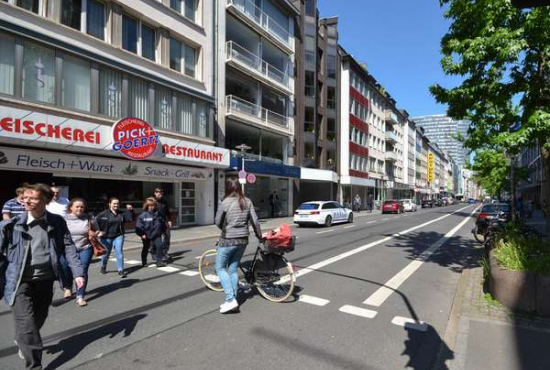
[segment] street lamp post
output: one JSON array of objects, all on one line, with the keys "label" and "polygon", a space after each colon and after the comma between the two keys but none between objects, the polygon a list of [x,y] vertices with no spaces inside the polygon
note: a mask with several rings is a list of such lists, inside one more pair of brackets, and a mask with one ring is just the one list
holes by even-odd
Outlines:
[{"label": "street lamp post", "polygon": [[[243,144],[237,146],[234,148],[240,150],[241,154],[241,170],[244,171],[245,171],[245,157],[246,151],[252,149],[251,147],[243,143]],[[245,179],[239,179],[241,186],[243,194],[244,194],[244,185],[246,181],[246,177]]]}]

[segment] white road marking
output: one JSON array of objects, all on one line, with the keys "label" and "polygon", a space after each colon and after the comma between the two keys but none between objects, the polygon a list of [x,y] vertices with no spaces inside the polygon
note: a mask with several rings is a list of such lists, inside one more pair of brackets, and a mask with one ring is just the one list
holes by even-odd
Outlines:
[{"label": "white road marking", "polygon": [[368,221],[366,224],[376,223],[378,221]]},{"label": "white road marking", "polygon": [[339,310],[339,311],[357,316],[363,317],[371,319],[375,317],[378,313],[375,311],[357,307],[349,305],[343,305]]},{"label": "white road marking", "polygon": [[296,278],[302,276],[336,262],[351,256],[369,249],[375,246],[386,242],[393,239],[394,237],[402,235],[435,222],[442,220],[469,207],[464,207],[452,213],[445,215],[433,220],[406,230],[403,232],[395,234],[359,247],[328,259],[303,268],[295,273],[294,275]]},{"label": "white road marking", "polygon": [[389,220],[389,218],[384,218],[380,221],[384,221]]},{"label": "white road marking", "polygon": [[428,324],[422,321],[417,321],[411,318],[410,318],[395,316],[391,322],[396,325],[424,332],[428,330]]},{"label": "white road marking", "polygon": [[345,229],[356,227],[356,225],[351,225],[343,227]]},{"label": "white road marking", "polygon": [[203,256],[201,255],[199,256],[194,257],[195,259],[199,259]]},{"label": "white road marking", "polygon": [[116,258],[109,258],[109,262],[110,261],[116,262]]},{"label": "white road marking", "polygon": [[179,275],[191,276],[195,276],[199,274],[199,272],[197,271],[191,270],[187,270],[185,271],[184,271],[178,274],[181,274]]},{"label": "white road marking", "polygon": [[125,260],[124,263],[130,265],[137,265],[141,264],[141,261],[133,260]]},{"label": "white road marking", "polygon": [[159,267],[158,270],[170,273],[180,271],[180,270],[181,269],[170,266],[167,266],[163,267]]},{"label": "white road marking", "polygon": [[330,232],[332,232],[335,230],[333,229],[329,230],[327,230],[318,232],[315,234],[322,234]]},{"label": "white road marking", "polygon": [[[427,259],[438,249],[443,245],[461,228],[468,222],[475,211],[474,211],[453,229],[418,256],[415,260],[411,262],[376,291],[362,303],[377,307],[383,304],[385,300],[407,280],[412,274],[418,270]],[[403,235],[419,228],[418,226],[402,232],[394,235],[394,236]],[[435,222],[433,220],[428,223]]]},{"label": "white road marking", "polygon": [[323,306],[327,305],[330,301],[328,300],[312,296],[306,295],[300,295],[298,301],[301,302],[310,304],[318,306]]},{"label": "white road marking", "polygon": [[203,277],[210,282],[218,283],[221,281],[217,275],[210,274]]}]

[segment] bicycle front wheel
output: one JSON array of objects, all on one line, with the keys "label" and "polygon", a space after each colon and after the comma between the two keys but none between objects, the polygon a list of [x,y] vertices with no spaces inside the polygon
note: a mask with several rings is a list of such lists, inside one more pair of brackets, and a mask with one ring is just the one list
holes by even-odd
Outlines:
[{"label": "bicycle front wheel", "polygon": [[255,284],[260,294],[269,301],[276,302],[281,302],[285,300],[292,294],[294,287],[294,274],[292,266],[285,258],[277,254],[262,254],[261,258],[256,263],[254,271]]},{"label": "bicycle front wheel", "polygon": [[201,279],[208,288],[214,291],[224,291],[219,278],[216,271],[216,265],[217,249],[210,249],[203,253],[199,260],[199,274]]}]

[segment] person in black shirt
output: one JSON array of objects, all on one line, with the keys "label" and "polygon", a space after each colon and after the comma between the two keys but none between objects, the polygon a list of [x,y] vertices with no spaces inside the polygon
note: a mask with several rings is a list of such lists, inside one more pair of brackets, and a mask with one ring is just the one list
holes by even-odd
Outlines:
[{"label": "person in black shirt", "polygon": [[[163,260],[169,260],[170,256],[168,253],[170,246],[171,229],[172,225],[171,220],[171,214],[169,205],[167,201],[163,196],[163,188],[156,188],[154,191],[154,197],[157,203],[157,211],[161,216],[165,225],[162,236],[163,240]],[[152,257],[156,262],[156,255],[152,249],[151,252]]]}]

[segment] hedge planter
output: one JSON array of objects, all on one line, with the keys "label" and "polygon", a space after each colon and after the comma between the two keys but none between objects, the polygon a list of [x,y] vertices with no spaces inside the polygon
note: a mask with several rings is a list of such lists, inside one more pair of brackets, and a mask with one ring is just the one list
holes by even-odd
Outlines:
[{"label": "hedge planter", "polygon": [[489,255],[490,265],[489,291],[500,303],[514,311],[518,311],[534,313],[542,317],[550,317],[550,276],[537,274],[532,272],[518,271],[513,271],[500,267],[494,255],[494,251],[490,251]]}]

